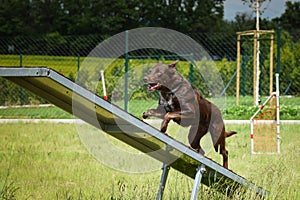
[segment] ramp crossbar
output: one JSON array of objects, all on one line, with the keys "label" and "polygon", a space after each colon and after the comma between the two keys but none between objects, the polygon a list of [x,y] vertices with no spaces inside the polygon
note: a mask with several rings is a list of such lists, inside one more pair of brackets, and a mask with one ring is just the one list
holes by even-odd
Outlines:
[{"label": "ramp crossbar", "polygon": [[3,77],[23,87],[47,100],[57,106],[118,139],[160,161],[164,163],[162,176],[157,199],[161,199],[166,182],[169,169],[172,168],[179,171],[195,180],[191,199],[196,199],[200,182],[208,186],[218,183],[217,191],[224,193],[228,192],[228,185],[232,189],[239,187],[249,188],[253,190],[260,196],[267,196],[268,192],[235,173],[224,168],[217,163],[205,157],[190,149],[185,145],[162,133],[160,131],[121,109],[68,79],[54,70],[42,67],[27,68],[7,67],[0,67],[0,77]]}]

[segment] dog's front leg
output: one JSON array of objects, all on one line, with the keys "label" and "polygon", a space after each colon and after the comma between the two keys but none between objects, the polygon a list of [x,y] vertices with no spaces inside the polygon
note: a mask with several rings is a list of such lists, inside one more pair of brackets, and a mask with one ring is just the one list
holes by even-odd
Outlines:
[{"label": "dog's front leg", "polygon": [[149,117],[155,117],[159,118],[164,119],[164,117],[166,113],[165,109],[161,106],[159,106],[155,109],[151,109],[143,113],[142,117],[144,118],[142,119],[145,119]]},{"label": "dog's front leg", "polygon": [[166,117],[165,117],[163,121],[162,120],[161,128],[161,132],[166,133],[168,125],[171,119]]},{"label": "dog's front leg", "polygon": [[144,118],[142,119],[145,119],[149,117],[152,117],[163,118],[164,114],[159,112],[156,111],[158,110],[152,109],[149,110],[145,112],[144,112],[142,117]]},{"label": "dog's front leg", "polygon": [[167,129],[167,127],[170,121],[173,120],[178,123],[183,119],[188,119],[192,120],[194,115],[192,112],[186,111],[185,112],[181,111],[175,111],[173,112],[169,112],[164,115],[163,121],[161,125],[161,132],[163,132],[165,133]]},{"label": "dog's front leg", "polygon": [[175,120],[179,121],[181,119],[182,115],[181,116],[180,112],[169,112],[165,114],[161,126],[161,132],[165,133],[167,129],[169,123],[172,119]]}]

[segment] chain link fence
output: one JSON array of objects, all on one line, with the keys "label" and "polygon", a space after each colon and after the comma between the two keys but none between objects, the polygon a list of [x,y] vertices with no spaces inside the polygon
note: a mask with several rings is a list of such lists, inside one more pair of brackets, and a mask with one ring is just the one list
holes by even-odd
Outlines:
[{"label": "chain link fence", "polygon": [[[221,98],[225,99],[226,105],[221,108],[225,117],[230,114],[238,116],[236,107],[237,45],[237,35],[225,33],[203,34],[187,34],[206,50],[207,56],[199,56],[192,54],[179,55],[165,50],[151,48],[135,50],[114,58],[108,56],[102,57],[93,57],[91,53],[95,47],[107,39],[97,35],[75,36],[64,36],[55,33],[42,37],[26,37],[0,38],[0,67],[25,67],[44,66],[55,70],[86,88],[92,90],[102,97],[103,93],[102,84],[91,84],[96,82],[101,83],[98,67],[105,66],[105,80],[109,100],[136,116],[140,117],[143,111],[156,106],[158,99],[158,93],[149,93],[141,81],[147,73],[148,69],[160,60],[167,64],[179,60],[177,70],[198,89],[204,96],[214,102]],[[287,108],[282,112],[286,112],[294,118],[299,118],[300,94],[300,38],[291,38],[286,31],[275,31],[273,54],[274,70],[280,67],[280,79],[281,107]],[[14,117],[27,116],[32,117],[28,110],[14,115],[11,106],[48,104],[48,102],[0,77],[0,117]],[[251,108],[253,108],[253,42],[253,37],[242,38],[241,47],[241,54],[240,103],[241,116]],[[270,77],[269,71],[270,63],[270,40],[262,37],[260,41],[260,67],[261,71],[259,93],[263,101],[269,94],[270,86],[269,87]],[[215,72],[205,74],[200,73],[202,68],[210,70],[213,66],[217,68],[223,81],[222,87],[215,94],[211,91],[204,76],[213,76]],[[52,118],[57,116],[57,109],[53,115],[39,116]],[[281,51],[279,67],[277,47]],[[275,91],[275,77],[272,87]],[[282,40],[277,40],[280,33]],[[124,44],[125,49],[129,44]],[[83,69],[83,65],[89,66]],[[71,117],[62,114],[65,117]]]}]

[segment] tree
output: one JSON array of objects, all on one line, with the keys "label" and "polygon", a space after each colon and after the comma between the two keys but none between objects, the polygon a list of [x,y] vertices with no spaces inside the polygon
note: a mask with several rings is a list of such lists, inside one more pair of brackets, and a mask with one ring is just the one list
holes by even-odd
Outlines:
[{"label": "tree", "polygon": [[245,13],[240,13],[235,16],[235,21],[232,23],[236,26],[234,27],[235,31],[239,31],[252,30],[255,28],[255,22],[252,16],[252,15]]},{"label": "tree", "polygon": [[[167,10],[163,13],[167,16],[163,20],[168,23],[164,26],[180,31],[185,30],[185,32],[203,33],[214,32],[218,30],[222,26],[223,22],[224,10],[224,5],[223,7],[224,0],[200,0],[196,1],[192,0],[182,0],[173,6],[172,10]],[[174,17],[168,15],[171,11],[173,11]],[[176,24],[173,27],[171,23],[172,21]],[[171,20],[176,18],[177,20]],[[176,10],[177,7],[177,12]]]},{"label": "tree", "polygon": [[211,32],[216,31],[223,26],[223,16],[224,12],[223,4],[225,0],[146,0],[142,1],[138,0],[109,0],[111,1],[97,0],[33,0],[29,1],[17,0],[3,1],[0,5],[0,36],[31,35],[45,35],[49,33],[57,32],[62,35],[98,34],[111,35],[133,28],[151,26],[163,27],[186,32]]},{"label": "tree", "polygon": [[30,24],[28,23],[30,16],[28,10],[30,6],[30,5],[29,1],[10,0],[12,1],[2,1],[0,5],[0,36],[13,36],[21,34],[24,32],[29,32],[32,30],[29,28]]},{"label": "tree", "polygon": [[287,1],[286,4],[286,9],[285,11],[280,18],[281,24],[282,22],[282,27],[286,30],[293,36],[294,40],[294,41],[299,40],[300,30],[300,2],[291,2]]}]

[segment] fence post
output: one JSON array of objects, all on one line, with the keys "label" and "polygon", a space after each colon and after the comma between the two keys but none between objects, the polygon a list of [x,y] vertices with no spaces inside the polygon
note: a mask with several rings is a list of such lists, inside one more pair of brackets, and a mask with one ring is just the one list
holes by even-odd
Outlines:
[{"label": "fence post", "polygon": [[237,74],[237,70],[236,70],[230,79],[227,83],[223,90],[222,91],[220,95],[221,96],[223,96],[230,85],[233,80]]},{"label": "fence post", "polygon": [[241,60],[242,60],[241,63],[240,71],[241,69],[240,76],[240,93],[243,97],[244,96],[246,95],[245,90],[246,80],[245,76],[246,78],[246,67],[249,60],[248,55],[244,55],[246,56],[243,56]]},{"label": "fence post", "polygon": [[80,80],[80,72],[79,74],[80,68],[80,54],[78,54],[77,57],[77,80]]},{"label": "fence post", "polygon": [[257,78],[257,71],[258,73],[257,66],[257,55],[256,57],[257,49],[257,33],[258,32],[254,31],[254,35],[253,52],[253,105],[258,105],[257,103],[258,95],[257,97],[258,91],[257,93],[258,87],[256,87],[260,84],[257,84],[258,79]]},{"label": "fence post", "polygon": [[270,43],[270,65],[269,70],[270,78],[269,82],[270,86],[269,93],[271,95],[273,91],[273,56],[274,40],[274,33],[272,33],[270,39],[271,40]]},{"label": "fence post", "polygon": [[280,41],[281,34],[281,21],[279,21],[277,31],[277,68],[276,73],[280,74],[280,56],[281,40]]},{"label": "fence post", "polygon": [[194,79],[193,75],[194,73],[193,65],[194,61],[193,57],[193,53],[191,53],[190,55],[190,59],[189,74],[189,78],[191,85],[193,85]]},{"label": "fence post", "polygon": [[237,37],[237,70],[236,85],[236,105],[239,105],[240,88],[240,66],[241,68],[240,59],[240,35],[238,32]]},{"label": "fence post", "polygon": [[[22,87],[20,87],[19,91],[20,105],[24,105],[23,92]],[[21,52],[20,54],[20,68],[24,67],[23,66],[23,57]]]},{"label": "fence post", "polygon": [[124,94],[124,110],[127,111],[128,111],[128,73],[129,63],[128,46],[128,30],[126,30],[125,33],[125,77]]}]

